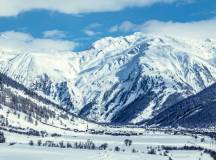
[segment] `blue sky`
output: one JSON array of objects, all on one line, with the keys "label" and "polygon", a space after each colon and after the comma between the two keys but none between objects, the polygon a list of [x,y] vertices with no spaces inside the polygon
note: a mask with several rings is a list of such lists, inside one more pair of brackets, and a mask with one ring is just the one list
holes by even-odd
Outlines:
[{"label": "blue sky", "polygon": [[[109,8],[102,9],[98,11],[98,8],[90,9],[86,11],[89,8],[80,9],[74,13],[74,8],[69,9],[69,13],[63,9],[50,9],[50,7],[35,7],[30,6],[26,9],[18,9],[22,7],[17,4],[13,4],[13,6],[18,8],[16,13],[9,12],[11,8],[6,8],[4,12],[0,13],[0,32],[4,33],[10,31],[28,34],[37,39],[50,39],[55,40],[70,41],[75,43],[73,50],[77,51],[87,49],[90,45],[90,44],[99,39],[106,36],[117,36],[130,34],[136,31],[140,31],[143,25],[148,22],[154,20],[165,23],[169,22],[182,24],[196,22],[212,20],[216,17],[216,0],[173,0],[173,2],[162,2],[149,4],[145,4],[145,0],[141,0],[143,4],[127,4],[127,0],[123,1],[119,8],[113,10]],[[7,3],[11,6],[13,2],[2,0],[0,2],[0,10],[3,6],[2,4]],[[18,3],[22,1],[29,1],[27,0],[20,0]],[[48,0],[47,5],[51,2]],[[31,1],[37,1],[33,0],[28,0]],[[99,0],[102,1],[106,0]]]}]

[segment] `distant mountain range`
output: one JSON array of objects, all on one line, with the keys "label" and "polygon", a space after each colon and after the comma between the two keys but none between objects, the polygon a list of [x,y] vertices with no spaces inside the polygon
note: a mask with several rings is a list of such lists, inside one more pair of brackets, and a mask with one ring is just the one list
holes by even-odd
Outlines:
[{"label": "distant mountain range", "polygon": [[[215,110],[213,106],[213,101],[210,97],[214,97],[214,85],[198,94],[196,94],[216,82],[216,40],[210,39],[203,39],[195,40],[184,38],[177,38],[168,36],[148,35],[141,33],[136,33],[130,36],[113,38],[111,37],[104,38],[92,44],[91,48],[85,51],[79,52],[45,53],[15,53],[0,47],[0,72],[10,77],[30,90],[47,99],[51,102],[60,105],[69,112],[81,117],[99,122],[123,124],[133,123],[134,124],[142,124],[148,122],[148,124],[169,125],[177,125],[190,126],[194,124],[205,126],[208,123],[214,124],[216,119],[211,117]],[[199,122],[199,117],[204,121]],[[190,97],[183,101],[186,97]],[[207,117],[205,119],[200,117]]]}]

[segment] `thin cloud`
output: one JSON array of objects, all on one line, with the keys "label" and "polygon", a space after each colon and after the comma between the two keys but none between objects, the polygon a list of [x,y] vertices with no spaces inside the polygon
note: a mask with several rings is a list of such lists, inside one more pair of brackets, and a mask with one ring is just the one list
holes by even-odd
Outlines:
[{"label": "thin cloud", "polygon": [[100,32],[92,31],[94,30],[84,29],[84,33],[89,36],[94,36],[100,34]]},{"label": "thin cloud", "polygon": [[0,35],[0,49],[5,50],[19,52],[54,52],[69,51],[74,50],[74,49],[77,45],[78,44],[72,41],[63,40],[59,40],[44,38],[35,38],[30,35],[30,34],[19,32],[12,31],[8,31],[6,32],[1,32]]},{"label": "thin cloud", "polygon": [[47,30],[49,31],[44,31],[43,33],[43,37],[46,38],[59,39],[67,37],[66,36],[66,32],[59,30]]},{"label": "thin cloud", "polygon": [[216,18],[212,19],[199,21],[180,23],[182,22],[174,22],[170,21],[166,22],[154,20],[148,21],[144,23],[140,24],[136,24],[129,21],[126,21],[118,25],[113,26],[108,30],[111,32],[137,32],[137,31],[146,33],[162,35],[167,35],[179,37],[190,38],[216,38],[216,28],[215,30],[216,22]]},{"label": "thin cloud", "polygon": [[123,32],[127,32],[131,31],[135,29],[136,31],[135,27],[136,29],[138,25],[135,24],[129,21],[124,21],[123,23],[119,25],[115,25],[110,28],[109,31],[110,32],[120,32],[118,31]]},{"label": "thin cloud", "polygon": [[152,5],[156,3],[168,3],[168,4],[176,2],[179,3],[186,2],[192,0],[69,0],[18,0],[0,0],[0,16],[15,16],[23,12],[28,11],[35,9],[43,9],[47,10],[56,11],[67,14],[80,14],[85,13],[100,12],[117,11],[122,10],[129,7],[143,7]]},{"label": "thin cloud", "polygon": [[101,25],[100,23],[93,23],[89,25],[83,29],[83,32],[88,36],[95,36],[101,34],[100,32],[96,31]]}]

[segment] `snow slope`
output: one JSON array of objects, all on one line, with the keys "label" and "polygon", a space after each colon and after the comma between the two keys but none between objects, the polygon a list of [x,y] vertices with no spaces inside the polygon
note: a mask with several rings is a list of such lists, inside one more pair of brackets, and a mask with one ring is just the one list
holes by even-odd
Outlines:
[{"label": "snow slope", "polygon": [[216,49],[216,41],[208,39],[194,40],[176,38],[168,36],[146,35],[142,33],[136,33],[130,36],[113,38],[111,37],[104,38],[94,43],[89,50],[76,53],[75,52],[53,53],[14,53],[8,52],[6,48],[1,48],[0,59],[0,65],[1,71],[31,89],[36,91],[40,94],[48,97],[73,112],[87,118],[101,122],[126,123],[137,123],[153,117],[171,105],[183,99],[200,91],[215,82],[216,74],[216,61],[215,57]]}]

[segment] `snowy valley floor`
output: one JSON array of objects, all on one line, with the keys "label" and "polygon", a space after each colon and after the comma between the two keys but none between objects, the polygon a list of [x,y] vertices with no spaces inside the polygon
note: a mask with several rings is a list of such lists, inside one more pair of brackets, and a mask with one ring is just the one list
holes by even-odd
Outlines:
[{"label": "snowy valley floor", "polygon": [[[191,136],[185,135],[178,135],[166,134],[162,132],[149,132],[145,131],[143,135],[137,136],[121,136],[99,135],[95,135],[84,133],[74,133],[62,135],[61,137],[53,137],[49,136],[43,137],[29,136],[16,134],[14,133],[4,132],[7,142],[8,143],[0,144],[0,160],[212,160],[213,158],[209,155],[200,151],[168,151],[165,155],[165,150],[163,150],[159,147],[163,145],[168,146],[176,146],[181,147],[186,145],[189,146],[200,146],[214,150],[216,150],[216,144],[210,139],[206,137],[204,142],[201,142],[202,137],[195,138]],[[108,146],[106,150],[90,150],[86,149],[64,148],[56,147],[38,146],[37,143],[40,139],[43,145],[44,142],[53,142],[57,144],[62,141],[65,146],[68,142],[73,146],[76,142],[78,143],[83,142],[84,144],[87,140],[91,140],[97,147],[107,142]],[[126,146],[124,142],[125,139],[129,139],[132,140],[132,146]],[[34,142],[33,146],[30,146],[28,142],[32,140]],[[155,152],[150,154],[151,149]],[[116,152],[116,147],[120,148]]]},{"label": "snowy valley floor", "polygon": [[[169,158],[168,156],[154,155],[149,154],[145,153],[136,153],[124,152],[104,151],[81,150],[74,149],[70,149],[48,148],[33,147],[18,145],[10,147],[3,145],[1,145],[0,150],[0,159],[3,160],[168,160]],[[200,152],[196,151],[172,151],[174,152],[170,152],[172,159],[177,160],[199,160],[199,158],[202,160],[211,160],[210,156],[206,154],[204,154],[201,156]]]}]

